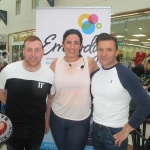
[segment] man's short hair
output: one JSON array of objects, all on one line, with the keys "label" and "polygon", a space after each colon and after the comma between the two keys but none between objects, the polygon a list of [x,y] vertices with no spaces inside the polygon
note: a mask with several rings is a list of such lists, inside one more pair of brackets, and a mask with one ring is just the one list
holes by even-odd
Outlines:
[{"label": "man's short hair", "polygon": [[113,36],[107,33],[102,33],[98,35],[96,39],[96,44],[97,46],[99,41],[113,40],[115,44],[116,50],[118,50],[118,44],[117,39]]},{"label": "man's short hair", "polygon": [[25,49],[25,44],[27,41],[31,42],[36,41],[40,41],[42,45],[42,49],[43,47],[43,46],[42,42],[39,37],[35,36],[31,36],[27,37],[24,41],[23,46]]},{"label": "man's short hair", "polygon": [[8,54],[6,52],[3,52],[2,54],[3,58],[5,54],[6,55]]}]

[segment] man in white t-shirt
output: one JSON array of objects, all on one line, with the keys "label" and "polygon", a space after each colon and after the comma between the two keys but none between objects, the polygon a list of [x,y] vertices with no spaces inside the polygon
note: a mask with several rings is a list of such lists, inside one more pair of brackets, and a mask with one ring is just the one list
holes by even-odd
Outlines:
[{"label": "man in white t-shirt", "polygon": [[[93,97],[93,118],[92,141],[94,150],[126,150],[128,145],[128,140],[127,138],[130,132],[138,127],[141,123],[145,121],[146,117],[150,114],[150,99],[146,92],[141,85],[136,75],[130,70],[126,67],[121,64],[122,63],[117,62],[116,57],[118,53],[118,47],[116,38],[109,34],[105,33],[101,33],[101,34],[97,36],[96,42],[97,48],[97,54],[98,58],[102,65],[98,71],[93,74],[91,84],[91,90]],[[128,121],[129,103],[132,98],[137,105],[136,109],[130,119]]]},{"label": "man in white t-shirt", "polygon": [[[41,63],[41,59],[43,55],[44,51],[43,46],[41,41],[38,37],[34,36],[29,36],[24,42],[24,46],[23,50],[24,60],[10,64],[5,67],[0,74],[0,99],[6,106],[5,115],[11,120],[13,128],[13,132],[11,137],[7,141],[7,146],[8,150],[39,150],[45,133],[49,132],[49,125],[44,123],[49,122],[49,117],[50,107],[46,105],[46,97],[49,101],[53,100],[51,98],[54,93],[52,89],[52,85],[54,78],[54,74],[52,70],[48,67]],[[47,116],[48,113],[48,118]]]}]

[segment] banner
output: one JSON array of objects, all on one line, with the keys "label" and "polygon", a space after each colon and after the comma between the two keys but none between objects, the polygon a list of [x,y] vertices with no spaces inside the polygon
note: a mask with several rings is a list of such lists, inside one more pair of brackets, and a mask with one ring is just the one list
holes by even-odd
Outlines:
[{"label": "banner", "polygon": [[50,6],[53,7],[54,7],[54,0],[47,0]]},{"label": "banner", "polygon": [[[97,60],[96,45],[95,40],[98,34],[103,33],[103,32],[110,33],[111,17],[111,7],[100,7],[88,8],[84,7],[80,8],[58,8],[54,7],[56,8],[47,8],[43,9],[37,8],[36,13],[36,35],[42,40],[44,47],[44,55],[42,59],[42,62],[49,66],[54,59],[55,58],[62,57],[65,55],[62,46],[63,35],[66,30],[71,29],[77,29],[82,33],[83,39],[83,45],[81,53],[84,56],[90,56]],[[44,138],[43,142],[41,146],[41,150],[57,150],[57,148],[52,137],[51,133],[49,132]],[[86,145],[85,150],[93,150],[93,148],[89,145],[90,146]]]},{"label": "banner", "polygon": [[1,10],[0,11],[0,17],[7,26],[7,11]]}]

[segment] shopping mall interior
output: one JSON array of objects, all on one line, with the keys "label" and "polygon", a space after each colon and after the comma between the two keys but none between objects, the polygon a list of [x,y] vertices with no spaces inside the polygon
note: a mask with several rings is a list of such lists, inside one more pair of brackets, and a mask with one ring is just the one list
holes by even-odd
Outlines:
[{"label": "shopping mall interior", "polygon": [[[119,62],[130,69],[138,65],[142,64],[145,58],[150,57],[150,0],[141,0],[143,1],[132,0],[132,2],[128,0],[124,1],[116,0],[81,0],[83,1],[77,0],[75,1],[69,0],[12,0],[0,0],[0,56],[3,52],[7,52],[6,62],[9,64],[15,62],[23,60],[22,47],[23,49],[23,43],[26,37],[37,34],[36,25],[36,10],[44,9],[67,8],[96,8],[109,7],[111,8],[110,23],[110,34],[117,38],[118,46],[118,52]],[[148,143],[147,139],[150,138],[150,120],[146,118],[146,120],[140,127],[140,129],[129,135],[129,145],[128,150],[139,150],[143,147]],[[6,150],[6,144],[0,146],[0,150]],[[150,150],[150,143],[148,148],[142,150]],[[54,29],[50,27],[50,33]],[[68,22],[65,24],[69,24],[69,20]],[[64,28],[61,25],[60,28]]]}]

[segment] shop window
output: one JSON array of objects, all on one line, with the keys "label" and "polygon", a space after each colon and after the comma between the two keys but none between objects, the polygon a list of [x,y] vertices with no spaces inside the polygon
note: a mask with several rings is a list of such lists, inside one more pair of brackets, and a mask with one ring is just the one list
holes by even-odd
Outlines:
[{"label": "shop window", "polygon": [[32,0],[32,9],[34,9],[39,6],[39,0]]},{"label": "shop window", "polygon": [[21,0],[17,0],[16,3],[16,15],[22,14],[21,13]]}]

